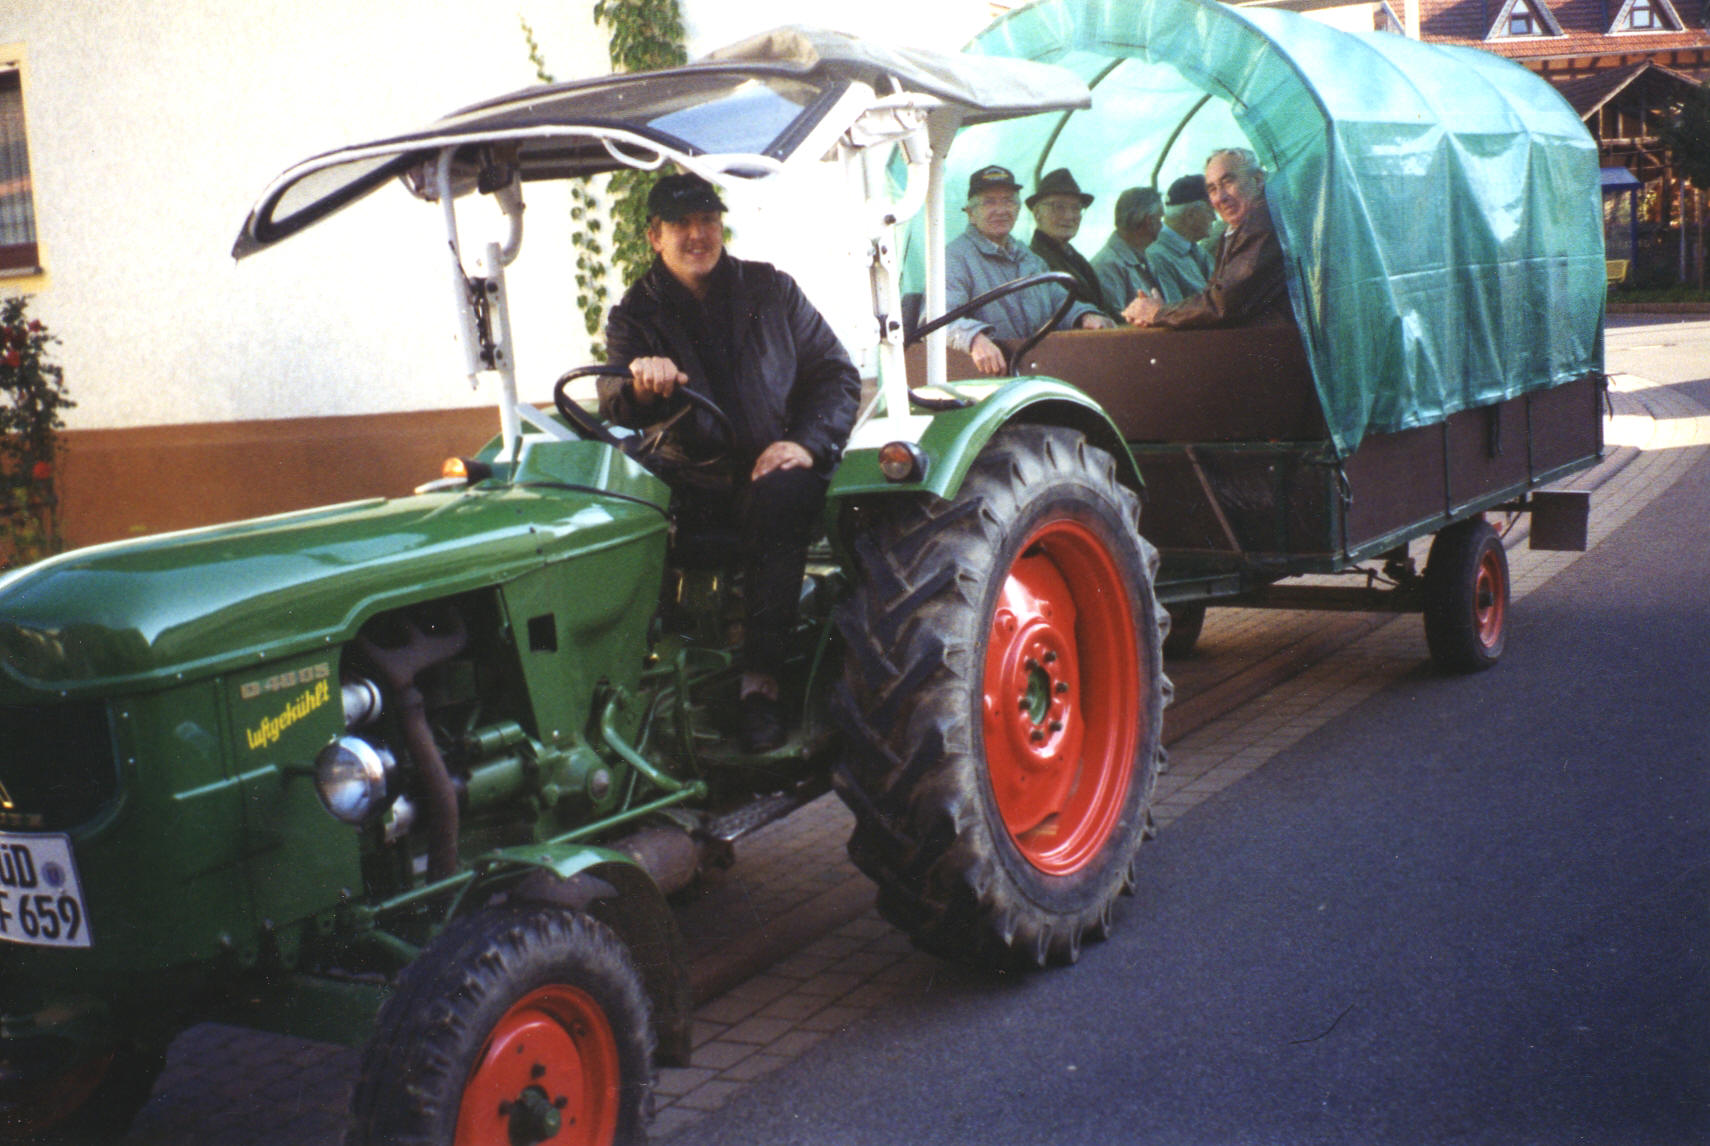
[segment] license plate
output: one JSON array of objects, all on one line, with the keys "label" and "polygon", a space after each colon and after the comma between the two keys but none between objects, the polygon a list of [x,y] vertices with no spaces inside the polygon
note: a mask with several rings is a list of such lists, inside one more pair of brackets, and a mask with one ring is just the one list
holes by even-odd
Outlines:
[{"label": "license plate", "polygon": [[83,948],[92,946],[87,913],[68,835],[29,835],[0,833],[0,941],[40,946]]}]

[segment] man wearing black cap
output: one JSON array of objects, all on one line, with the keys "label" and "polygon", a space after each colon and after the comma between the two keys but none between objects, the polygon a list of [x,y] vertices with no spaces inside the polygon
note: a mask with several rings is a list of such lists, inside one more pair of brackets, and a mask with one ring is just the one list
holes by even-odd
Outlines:
[{"label": "man wearing black cap", "polygon": [[1207,197],[1206,182],[1203,175],[1188,175],[1177,179],[1169,186],[1164,202],[1163,225],[1155,241],[1147,251],[1147,258],[1157,278],[1159,290],[1165,302],[1174,302],[1197,293],[1204,288],[1212,270],[1211,261],[1200,244],[1207,236],[1216,217]]},{"label": "man wearing black cap", "polygon": [[1058,168],[1049,173],[1041,180],[1038,190],[1024,202],[1035,218],[1035,229],[1030,244],[1031,250],[1040,256],[1051,270],[1070,274],[1079,281],[1078,297],[1094,304],[1107,314],[1117,313],[1132,295],[1123,296],[1114,306],[1104,293],[1099,277],[1091,263],[1071,245],[1071,240],[1078,234],[1085,209],[1093,202],[1094,196],[1081,190],[1068,168]]},{"label": "man wearing black cap", "polygon": [[[1020,186],[1007,168],[991,164],[972,173],[966,209],[970,222],[968,230],[946,245],[946,303],[950,310],[1006,282],[1050,270],[1042,259],[1010,236],[1020,210]],[[993,376],[1003,373],[1007,361],[993,340],[1024,338],[1047,323],[1065,291],[1055,284],[1043,284],[1006,294],[946,328],[950,347],[969,353],[980,372]],[[1061,323],[1062,327],[1096,328],[1114,325],[1091,302],[1075,302]]]},{"label": "man wearing black cap", "polygon": [[[852,427],[860,395],[860,376],[831,328],[788,275],[765,263],[736,259],[723,251],[723,203],[709,181],[681,173],[658,179],[649,196],[647,237],[657,259],[610,312],[605,334],[610,363],[629,368],[629,379],[601,379],[601,411],[611,422],[634,427],[652,425],[683,412],[662,439],[661,453],[690,464],[673,483],[678,524],[734,526],[744,570],[742,738],[749,751],[769,751],[785,740],[779,687],[804,572],[806,549],[819,520],[827,485]],[[729,416],[737,436],[730,442],[716,424],[675,392],[685,386],[708,396]]]}]

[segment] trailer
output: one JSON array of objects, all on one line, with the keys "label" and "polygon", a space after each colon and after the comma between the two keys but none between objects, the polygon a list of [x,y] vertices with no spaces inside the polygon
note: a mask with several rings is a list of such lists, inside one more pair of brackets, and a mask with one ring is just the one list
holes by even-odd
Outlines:
[{"label": "trailer", "polygon": [[[1392,34],[1351,34],[1291,13],[1184,0],[1115,5],[1083,0],[1045,0],[997,21],[968,51],[1049,62],[1079,74],[1093,91],[1091,107],[964,132],[950,177],[1001,161],[1035,186],[1043,172],[1065,166],[1108,207],[1122,190],[1197,170],[1213,148],[1250,147],[1267,172],[1266,195],[1284,253],[1294,325],[1230,329],[1057,332],[1007,345],[1013,373],[1067,379],[1096,399],[1124,433],[1147,485],[1144,533],[1163,554],[1156,589],[1175,620],[1167,651],[1190,651],[1208,604],[1423,612],[1433,658],[1447,669],[1482,669],[1503,653],[1509,578],[1502,543],[1485,515],[1530,515],[1533,548],[1584,549],[1590,495],[1548,489],[1601,457],[1604,395],[1602,324],[1605,287],[1595,144],[1563,98],[1531,72],[1483,52],[1418,43]],[[951,353],[945,381],[966,398],[981,385],[970,359]],[[1347,584],[1283,583],[1302,574],[1353,573]],[[1423,574],[1408,553],[1412,540],[1435,537]],[[930,389],[924,352],[911,354],[911,381]],[[1103,239],[1090,216],[1080,244],[1089,250]]]}]

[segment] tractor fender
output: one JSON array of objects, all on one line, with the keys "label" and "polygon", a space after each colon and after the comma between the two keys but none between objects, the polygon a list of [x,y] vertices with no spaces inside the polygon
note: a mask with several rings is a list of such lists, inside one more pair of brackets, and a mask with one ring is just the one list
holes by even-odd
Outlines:
[{"label": "tractor fender", "polygon": [[[1009,379],[977,402],[966,407],[905,419],[879,418],[860,428],[845,454],[828,491],[828,521],[836,521],[844,505],[879,495],[931,493],[946,500],[955,497],[973,463],[999,429],[1014,423],[1057,425],[1081,431],[1090,443],[1110,453],[1116,462],[1119,480],[1137,491],[1143,488],[1139,468],[1116,426],[1101,406],[1083,392],[1066,383],[1045,376]],[[879,470],[879,447],[899,439],[917,445],[925,459],[924,472],[912,480],[891,481]]]},{"label": "tractor fender", "polygon": [[476,880],[460,898],[457,914],[467,914],[503,891],[509,900],[549,904],[585,913],[611,928],[623,941],[641,975],[650,1000],[659,1061],[666,1065],[689,1065],[692,999],[682,937],[663,893],[649,872],[630,856],[611,849],[565,841],[492,851],[478,860]]}]

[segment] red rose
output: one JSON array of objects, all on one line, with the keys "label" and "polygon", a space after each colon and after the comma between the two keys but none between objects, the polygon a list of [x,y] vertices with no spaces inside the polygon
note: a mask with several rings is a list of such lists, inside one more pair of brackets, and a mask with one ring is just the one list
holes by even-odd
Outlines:
[{"label": "red rose", "polygon": [[32,479],[39,482],[45,482],[51,480],[53,473],[52,463],[45,461],[37,461],[33,466],[31,472]]},{"label": "red rose", "polygon": [[0,361],[3,361],[6,366],[15,368],[20,366],[22,361],[21,355],[15,347],[8,347],[3,356],[0,356]]},{"label": "red rose", "polygon": [[28,324],[28,329],[33,332],[39,332],[45,329],[44,324],[39,320],[31,320]]}]

